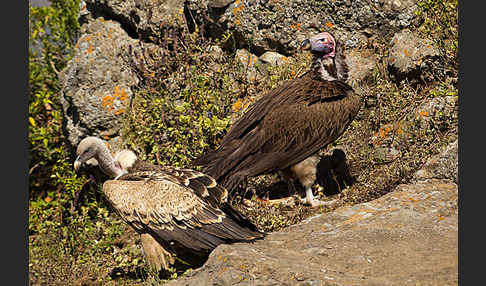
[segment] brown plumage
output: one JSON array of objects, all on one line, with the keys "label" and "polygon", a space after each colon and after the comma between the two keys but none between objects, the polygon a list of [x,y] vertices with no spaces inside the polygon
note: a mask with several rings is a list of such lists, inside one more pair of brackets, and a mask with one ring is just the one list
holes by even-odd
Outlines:
[{"label": "brown plumage", "polygon": [[[259,232],[253,224],[231,207],[227,200],[227,191],[210,176],[190,169],[157,166],[138,160],[132,151],[124,150],[120,152],[113,158],[101,139],[94,137],[89,137],[82,140],[78,147],[78,158],[75,163],[75,170],[79,169],[82,163],[91,158],[95,158],[104,172],[117,179],[106,181],[103,186],[103,192],[113,208],[122,218],[140,234],[149,234],[143,236],[142,245],[147,258],[152,265],[163,265],[165,268],[167,263],[160,262],[160,257],[165,257],[164,249],[176,254],[181,260],[197,265],[219,244],[243,241],[251,241],[264,237],[263,233]],[[151,238],[157,242],[161,247],[157,247]]]},{"label": "brown plumage", "polygon": [[352,121],[358,112],[361,104],[360,98],[345,81],[347,77],[347,66],[332,35],[328,33],[319,33],[302,43],[310,47],[314,57],[313,68],[299,78],[288,81],[266,94],[253,104],[250,109],[237,120],[223,139],[218,149],[203,155],[192,162],[196,165],[203,165],[203,172],[213,177],[221,184],[230,190],[247,177],[278,171],[289,183],[289,187],[293,188],[292,180],[299,180],[306,190],[306,202],[312,205],[321,204],[313,198],[311,187],[316,178],[316,166],[319,160],[317,152],[338,138]]}]

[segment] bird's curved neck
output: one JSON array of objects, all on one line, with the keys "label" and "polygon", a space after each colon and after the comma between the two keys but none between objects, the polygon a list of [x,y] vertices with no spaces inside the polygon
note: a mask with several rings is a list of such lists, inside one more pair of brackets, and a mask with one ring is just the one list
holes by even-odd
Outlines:
[{"label": "bird's curved neck", "polygon": [[314,63],[312,68],[314,72],[321,80],[328,81],[333,81],[338,80],[338,75],[335,63],[333,58],[326,58],[324,59],[319,57],[314,60]]},{"label": "bird's curved neck", "polygon": [[111,154],[111,153],[107,147],[103,144],[103,145],[98,146],[98,151],[95,156],[98,162],[100,167],[105,174],[111,177],[117,177],[123,174],[123,170],[120,165],[116,161]]}]

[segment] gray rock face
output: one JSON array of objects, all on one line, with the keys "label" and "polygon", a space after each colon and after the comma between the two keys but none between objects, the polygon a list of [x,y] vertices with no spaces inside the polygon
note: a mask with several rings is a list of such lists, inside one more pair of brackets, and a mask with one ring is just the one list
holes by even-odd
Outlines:
[{"label": "gray rock face", "polygon": [[[215,7],[213,1],[198,1],[190,0],[187,5],[193,14],[205,24],[212,35],[217,38],[227,31],[233,32],[240,48],[249,46],[257,50],[264,51],[276,51],[285,55],[297,48],[308,33],[314,33],[323,29],[332,31],[347,47],[357,46],[359,42],[365,40],[364,30],[366,29],[383,37],[390,38],[393,34],[401,29],[410,25],[415,20],[416,1],[348,1],[344,0],[330,1],[292,1],[288,0],[280,1],[244,1],[236,0],[227,6],[216,9],[208,9],[208,7]],[[229,1],[216,1],[227,3]]]},{"label": "gray rock face", "polygon": [[184,1],[180,0],[155,0],[157,1],[139,0],[85,0],[86,7],[94,18],[101,16],[106,18],[115,20],[123,25],[125,30],[135,38],[139,38],[150,41],[164,33],[164,27],[172,25],[177,21],[183,24],[183,13]]},{"label": "gray rock face", "polygon": [[[127,53],[127,45],[137,42],[127,36],[118,23],[111,21],[104,21],[100,20],[94,21],[86,28],[86,32],[78,41],[74,57],[69,63],[65,71],[61,101],[63,106],[65,125],[70,143],[74,146],[85,136],[92,135],[109,136],[118,133],[119,115],[123,113],[132,95],[130,87],[138,84],[135,75],[123,65],[123,58]],[[104,40],[107,38],[112,40]]]},{"label": "gray rock face", "polygon": [[396,34],[395,34],[391,41],[391,48],[388,60],[388,67],[392,77],[399,81],[406,78],[413,80],[418,79],[426,80],[423,75],[424,71],[432,68],[431,62],[439,56],[439,50],[433,46],[431,41],[420,38],[409,30],[406,29]]},{"label": "gray rock face", "polygon": [[431,158],[423,168],[415,173],[413,180],[416,181],[422,181],[430,179],[447,179],[451,180],[457,184],[458,182],[458,139],[448,145],[445,151],[438,155]]},{"label": "gray rock face", "polygon": [[[419,170],[415,183],[398,185],[395,190],[376,200],[350,207],[346,206],[329,213],[318,215],[278,232],[269,234],[264,240],[249,244],[221,245],[212,252],[209,259],[203,267],[167,284],[171,285],[418,285],[450,285],[458,282],[458,189],[456,184],[448,179],[425,178]],[[457,152],[457,142],[452,144],[442,153],[428,163],[426,168],[442,168],[449,164],[450,160]]]},{"label": "gray rock face", "polygon": [[74,56],[63,72],[62,81],[63,86],[61,100],[63,108],[64,130],[71,145],[76,146],[83,137],[90,135],[99,136],[109,141],[115,138],[112,145],[117,146],[116,140],[120,127],[121,117],[127,110],[132,94],[132,88],[138,84],[138,78],[128,64],[131,56],[129,49],[140,52],[140,46],[138,40],[131,39],[117,22],[106,20],[99,18],[83,26],[84,33],[77,42]]}]

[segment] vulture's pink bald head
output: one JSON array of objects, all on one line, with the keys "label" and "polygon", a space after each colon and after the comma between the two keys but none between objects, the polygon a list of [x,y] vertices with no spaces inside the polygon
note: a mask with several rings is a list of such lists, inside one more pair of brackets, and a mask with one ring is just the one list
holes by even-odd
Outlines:
[{"label": "vulture's pink bald head", "polygon": [[302,42],[302,49],[310,49],[314,53],[320,55],[324,58],[334,57],[336,52],[335,50],[336,44],[334,37],[328,32],[322,32],[307,39]]}]

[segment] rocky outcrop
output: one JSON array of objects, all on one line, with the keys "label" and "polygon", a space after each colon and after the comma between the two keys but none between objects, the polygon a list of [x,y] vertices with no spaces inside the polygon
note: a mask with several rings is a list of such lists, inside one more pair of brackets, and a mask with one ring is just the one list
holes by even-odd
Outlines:
[{"label": "rocky outcrop", "polygon": [[406,29],[394,35],[390,44],[391,45],[390,54],[387,60],[390,74],[396,81],[400,81],[404,79],[415,80],[419,79],[424,80],[432,80],[425,75],[425,71],[433,69],[433,61],[438,58],[439,54],[438,49],[434,47],[432,41],[421,38],[409,30]]},{"label": "rocky outcrop", "polygon": [[[193,271],[166,285],[348,285],[450,285],[458,283],[458,189],[454,180],[457,180],[457,140],[440,154],[431,159],[423,170],[417,171],[415,183],[399,185],[391,192],[378,199],[365,203],[339,208],[332,212],[318,215],[278,232],[269,234],[264,240],[249,244],[221,245],[213,251],[205,265],[199,269]],[[450,165],[455,172],[441,172]],[[443,174],[439,179],[436,172]]]},{"label": "rocky outcrop", "polygon": [[100,17],[83,26],[83,33],[76,45],[74,56],[63,73],[61,81],[62,85],[61,100],[63,111],[63,128],[69,142],[72,146],[76,146],[82,138],[89,135],[102,137],[110,142],[112,146],[117,147],[122,115],[128,110],[133,93],[132,89],[139,83],[139,79],[130,65],[134,53],[142,54],[142,48],[155,50],[159,49],[155,45],[142,43],[130,37],[117,21],[106,20]]},{"label": "rocky outcrop", "polygon": [[330,1],[296,1],[292,0],[276,1],[243,1],[239,0],[229,1],[191,1],[187,3],[192,15],[205,25],[208,32],[212,37],[219,38],[226,32],[230,32],[234,35],[238,46],[250,48],[260,55],[265,51],[276,51],[287,56],[299,47],[301,41],[310,33],[314,33],[322,29],[332,30],[347,48],[358,46],[360,42],[365,42],[370,33],[383,37],[390,38],[396,32],[412,23],[416,17],[414,12],[417,8],[415,1],[410,0],[400,1],[348,1],[344,0]]},{"label": "rocky outcrop", "polygon": [[[402,149],[407,148],[409,138],[426,134],[436,134],[440,132],[445,122],[457,122],[458,110],[458,96],[447,96],[443,97],[437,97],[426,101],[412,110],[400,121],[392,124],[382,125],[375,134],[371,136],[369,143],[376,149],[373,155],[373,160],[378,163],[385,163],[390,162],[398,158],[401,154]],[[457,184],[457,176],[455,181]]]}]

